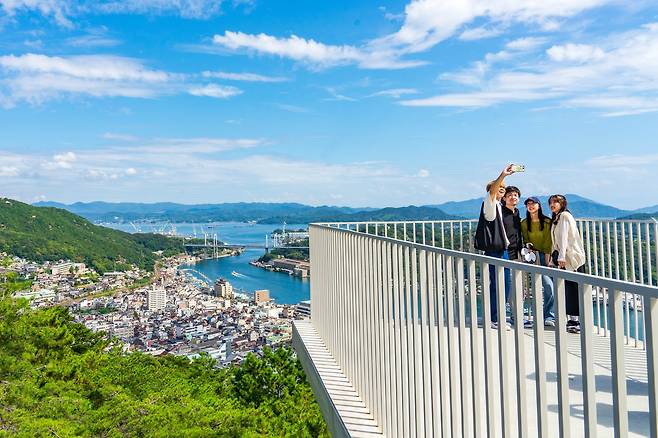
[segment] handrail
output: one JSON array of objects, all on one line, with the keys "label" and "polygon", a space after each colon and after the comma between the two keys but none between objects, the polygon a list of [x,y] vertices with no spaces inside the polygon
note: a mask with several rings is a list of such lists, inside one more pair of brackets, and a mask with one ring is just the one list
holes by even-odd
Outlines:
[{"label": "handrail", "polygon": [[[565,282],[576,282],[581,312],[580,355],[585,436],[595,436],[597,427],[596,386],[593,354],[595,342],[593,296],[600,313],[599,296],[603,297],[605,328],[600,339],[609,335],[615,435],[627,436],[628,422],[624,340],[628,343],[631,335],[624,327],[624,303],[628,318],[629,295],[643,299],[644,337],[634,336],[635,344],[645,349],[648,384],[649,428],[652,437],[658,437],[657,407],[658,325],[658,288],[644,284],[497,259],[474,253],[428,245],[426,235],[425,244],[398,239],[386,231],[378,235],[336,224],[311,224],[310,229],[312,323],[335,359],[361,396],[386,436],[479,436],[485,432],[491,436],[528,435],[528,408],[535,410],[538,436],[549,436],[546,371],[542,275],[552,278],[556,288],[556,347],[559,430],[562,437],[570,432],[569,371],[567,346],[571,338],[566,331]],[[532,351],[536,371],[534,407],[526,394],[525,338],[522,323],[509,333],[503,323],[491,331],[489,285],[493,280],[501,292],[504,287],[505,270],[510,272],[511,296],[515,298],[511,310],[517,323],[524,320],[524,292],[530,291],[534,320]],[[499,293],[495,304],[499,315],[506,315],[505,295]],[[495,274],[489,279],[490,265]],[[599,313],[597,329],[602,325]],[[438,243],[436,233],[431,243]],[[518,411],[510,410],[515,402]]]}]

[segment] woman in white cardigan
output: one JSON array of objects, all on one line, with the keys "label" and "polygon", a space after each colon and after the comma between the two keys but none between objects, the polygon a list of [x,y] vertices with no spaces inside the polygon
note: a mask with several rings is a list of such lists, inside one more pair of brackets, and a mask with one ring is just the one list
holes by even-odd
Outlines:
[{"label": "woman in white cardigan", "polygon": [[[567,199],[562,195],[554,195],[549,198],[549,203],[552,213],[552,225],[551,229],[553,246],[552,263],[561,269],[572,271],[583,272],[586,259],[582,240],[575,219],[567,208]],[[567,324],[567,331],[577,334],[580,330],[579,315],[579,307],[578,284],[571,281],[565,281],[566,312],[569,317]]]}]

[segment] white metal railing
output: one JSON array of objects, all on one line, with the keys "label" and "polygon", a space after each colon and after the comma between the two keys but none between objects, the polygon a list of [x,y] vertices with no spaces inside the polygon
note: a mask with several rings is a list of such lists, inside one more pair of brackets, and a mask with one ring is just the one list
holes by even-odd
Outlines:
[{"label": "white metal railing", "polygon": [[[640,297],[644,302],[644,342],[639,343],[646,349],[647,401],[650,436],[658,438],[657,402],[658,330],[658,287],[508,261],[429,245],[448,238],[455,247],[455,228],[439,222],[408,222],[400,228],[400,224],[314,224],[310,226],[312,323],[333,356],[365,402],[385,435],[394,437],[467,436],[528,436],[528,416],[531,409],[539,437],[549,437],[545,348],[546,339],[543,321],[542,274],[552,277],[555,287],[557,326],[555,331],[558,425],[560,436],[570,436],[571,413],[565,303],[565,282],[572,281],[578,284],[581,326],[579,360],[582,374],[583,436],[596,437],[597,423],[596,386],[593,355],[595,338],[594,323],[593,290],[606,296],[608,309],[604,334],[609,335],[609,354],[612,377],[612,402],[615,436],[626,437],[629,431],[624,344],[624,300],[627,293]],[[529,277],[534,317],[531,351],[527,351],[523,324],[518,324],[511,333],[500,323],[497,330],[491,330],[489,283],[493,280],[502,292],[506,268],[511,274],[511,295],[515,297],[512,313],[517,321],[523,321],[524,277]],[[531,354],[535,372],[534,405],[526,396],[526,354]],[[497,314],[506,315],[505,295],[498,293]],[[495,279],[489,279],[489,265],[495,268]],[[445,231],[439,235],[434,228],[441,223]],[[476,228],[470,221],[468,237]],[[586,231],[592,223],[580,222]],[[463,231],[457,239],[467,237]]]},{"label": "white metal railing", "polygon": [[[585,272],[591,275],[649,285],[658,285],[658,248],[656,244],[658,233],[658,221],[643,220],[582,219],[576,219],[582,237],[586,254]],[[445,220],[441,221],[356,222],[326,223],[327,226],[397,239],[420,244],[475,253],[473,242],[477,220]],[[641,322],[644,299],[641,295],[626,293],[622,297],[624,311],[625,343],[640,346],[645,336],[644,326]],[[609,297],[606,290],[601,288],[594,288],[592,299],[595,304],[595,316],[594,323],[598,334],[608,335],[610,328],[610,315],[606,310]]]}]

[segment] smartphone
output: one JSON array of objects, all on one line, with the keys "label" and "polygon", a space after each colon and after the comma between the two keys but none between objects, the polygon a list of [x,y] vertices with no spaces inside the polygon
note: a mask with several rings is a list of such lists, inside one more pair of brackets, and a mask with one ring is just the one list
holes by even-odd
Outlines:
[{"label": "smartphone", "polygon": [[511,170],[514,172],[524,172],[525,170],[525,166],[523,165],[518,164],[514,164],[513,166],[512,164]]}]

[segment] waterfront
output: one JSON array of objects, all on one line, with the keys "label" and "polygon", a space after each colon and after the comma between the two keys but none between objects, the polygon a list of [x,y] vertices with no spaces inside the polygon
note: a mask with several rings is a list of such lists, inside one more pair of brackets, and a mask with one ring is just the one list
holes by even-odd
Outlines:
[{"label": "waterfront", "polygon": [[[257,289],[270,289],[270,295],[278,304],[295,304],[300,301],[310,299],[310,283],[308,279],[302,279],[282,273],[268,271],[264,269],[249,265],[249,261],[259,258],[265,250],[249,249],[238,256],[203,260],[192,265],[184,265],[180,268],[191,268],[201,273],[214,281],[219,278],[226,278],[235,288],[250,294]],[[284,225],[273,225],[253,224],[234,222],[219,222],[207,224],[194,224],[190,223],[174,224],[177,234],[184,236],[193,236],[196,230],[196,237],[203,238],[203,233],[217,233],[220,240],[234,244],[247,244],[260,243],[264,244],[266,235],[277,229],[281,229]],[[145,231],[167,229],[171,229],[172,225],[159,223],[139,224],[124,224],[103,224],[107,226],[129,232],[136,232],[135,227]],[[308,227],[302,224],[286,225],[286,229],[292,230]],[[235,277],[232,272],[240,274]]]}]

